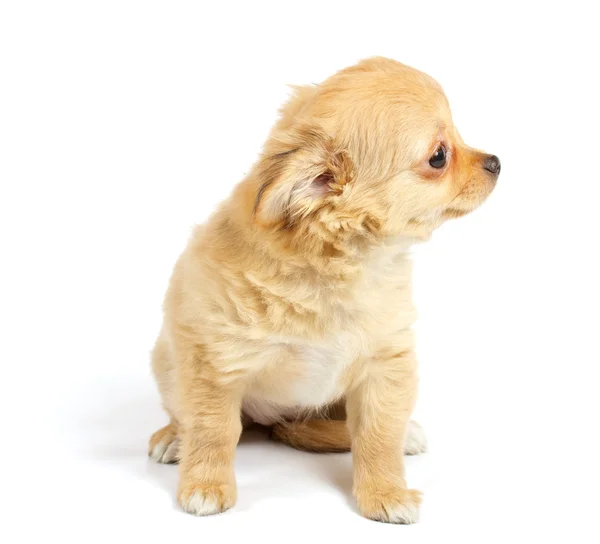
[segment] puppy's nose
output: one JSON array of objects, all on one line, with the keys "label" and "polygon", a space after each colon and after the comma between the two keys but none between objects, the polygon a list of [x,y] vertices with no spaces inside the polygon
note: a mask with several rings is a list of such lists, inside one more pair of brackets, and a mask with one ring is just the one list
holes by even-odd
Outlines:
[{"label": "puppy's nose", "polygon": [[494,155],[488,155],[485,160],[483,165],[486,170],[495,175],[499,175],[501,169],[501,165],[500,161],[498,157]]}]

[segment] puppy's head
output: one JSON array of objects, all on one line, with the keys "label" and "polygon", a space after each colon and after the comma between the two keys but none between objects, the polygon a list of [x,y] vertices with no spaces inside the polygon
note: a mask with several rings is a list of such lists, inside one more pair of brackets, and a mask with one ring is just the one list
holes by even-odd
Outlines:
[{"label": "puppy's head", "polygon": [[447,100],[439,84],[423,73],[389,59],[373,58],[341,71],[318,86],[298,88],[292,98],[282,109],[280,119],[273,129],[255,170],[256,183],[253,216],[257,225],[289,230],[306,223],[318,224],[323,231],[364,233],[380,238],[404,236],[424,239],[446,219],[462,216],[478,207],[494,189],[500,170],[500,161],[496,157],[471,148],[463,142],[453,122]]}]

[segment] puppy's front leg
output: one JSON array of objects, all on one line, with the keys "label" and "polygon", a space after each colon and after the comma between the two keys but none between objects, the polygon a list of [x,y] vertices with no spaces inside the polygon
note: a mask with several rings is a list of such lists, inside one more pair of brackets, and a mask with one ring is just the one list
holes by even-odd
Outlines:
[{"label": "puppy's front leg", "polygon": [[420,496],[418,491],[407,489],[404,474],[403,451],[408,422],[415,402],[417,382],[415,357],[412,350],[399,353],[390,352],[374,358],[368,362],[366,377],[353,388],[347,396],[348,424],[351,436],[354,471],[353,491],[362,514],[371,519],[394,523],[413,523],[417,521]]},{"label": "puppy's front leg", "polygon": [[195,515],[208,515],[222,512],[234,506],[237,496],[233,464],[235,452],[241,431],[241,409],[242,389],[239,379],[231,382],[231,378],[217,371],[209,361],[205,360],[197,353],[192,353],[180,360],[178,383],[180,395],[181,439],[180,481],[178,493],[178,500],[183,509]]}]

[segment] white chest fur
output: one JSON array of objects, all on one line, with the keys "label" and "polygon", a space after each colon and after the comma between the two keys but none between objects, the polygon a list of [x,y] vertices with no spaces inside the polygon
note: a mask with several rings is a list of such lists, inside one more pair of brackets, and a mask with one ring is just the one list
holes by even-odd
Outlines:
[{"label": "white chest fur", "polygon": [[298,338],[288,339],[274,336],[268,339],[268,348],[261,353],[262,365],[248,391],[244,404],[244,411],[259,423],[268,424],[303,410],[320,407],[339,399],[344,393],[347,372],[354,362],[368,356],[376,346],[385,346],[390,336],[409,326],[414,317],[410,300],[410,265],[397,248],[391,247],[376,253],[365,263],[364,274],[356,288],[356,295],[350,298],[344,308],[340,307],[337,322],[346,324],[319,342]]},{"label": "white chest fur", "polygon": [[296,347],[298,359],[302,361],[303,375],[293,385],[293,395],[302,406],[319,406],[329,402],[341,394],[340,386],[344,372],[356,358],[359,351],[356,340],[348,334],[339,334],[337,337],[322,345],[305,345]]},{"label": "white chest fur", "polygon": [[344,333],[323,343],[276,342],[274,338],[273,350],[270,354],[271,361],[257,377],[244,400],[243,410],[255,421],[262,424],[269,424],[279,419],[307,409],[318,408],[334,401],[343,394],[343,378],[348,367],[355,361],[360,350],[356,338]]}]

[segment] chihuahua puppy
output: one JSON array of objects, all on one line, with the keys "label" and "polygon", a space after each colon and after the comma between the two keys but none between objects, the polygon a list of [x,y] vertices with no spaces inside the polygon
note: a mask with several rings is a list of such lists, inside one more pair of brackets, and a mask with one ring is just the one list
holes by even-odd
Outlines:
[{"label": "chihuahua puppy", "polygon": [[414,339],[410,327],[416,317],[411,300],[411,265],[407,251],[413,243],[426,240],[445,220],[462,216],[477,208],[494,189],[500,170],[499,158],[466,146],[453,123],[448,102],[439,84],[426,74],[387,58],[371,58],[341,71],[317,86],[297,87],[272,130],[256,165],[207,223],[197,228],[175,267],[164,304],[164,323],[153,351],[152,366],[170,423],[151,436],[150,456],[158,462],[180,462],[178,502],[185,511],[198,515],[214,514],[231,508],[237,500],[233,458],[244,420],[272,426],[274,437],[295,447],[315,451],[351,451],[353,459],[353,492],[361,513],[371,519],[395,523],[416,522],[421,493],[406,487],[402,453],[418,453],[426,448],[421,428],[409,420],[415,403],[417,379]]}]

